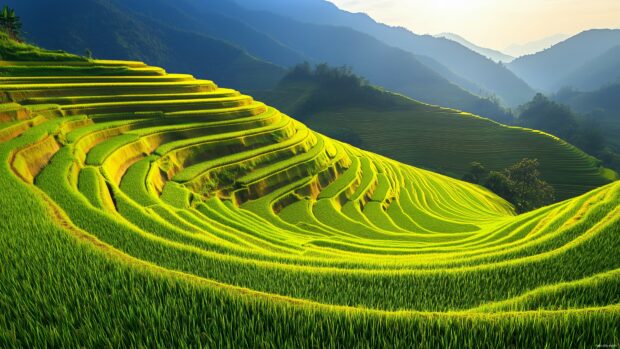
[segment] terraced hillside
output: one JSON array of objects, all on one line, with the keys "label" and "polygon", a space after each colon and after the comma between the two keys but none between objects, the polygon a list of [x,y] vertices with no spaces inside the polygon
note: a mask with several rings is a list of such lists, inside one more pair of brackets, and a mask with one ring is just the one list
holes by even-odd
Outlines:
[{"label": "terraced hillside", "polygon": [[540,131],[503,125],[462,111],[426,104],[369,86],[353,86],[331,79],[308,74],[298,78],[291,73],[274,91],[258,91],[259,97],[287,113],[297,117],[313,130],[356,145],[360,148],[386,156],[392,159],[453,177],[462,178],[470,169],[470,162],[478,161],[491,170],[500,171],[525,158],[539,158],[543,178],[555,188],[557,200],[572,198],[609,183],[618,177],[614,172],[601,166],[598,160],[563,140]]},{"label": "terraced hillside", "polygon": [[242,347],[361,346],[480,347],[515,346],[521,347],[564,346],[617,343],[620,337],[620,258],[620,182],[607,185],[577,198],[516,217],[510,205],[485,189],[390,160],[324,137],[278,111],[237,92],[187,75],[173,74],[137,62],[85,61],[3,61],[0,66],[0,173],[0,266],[0,346],[170,347],[223,346]]}]

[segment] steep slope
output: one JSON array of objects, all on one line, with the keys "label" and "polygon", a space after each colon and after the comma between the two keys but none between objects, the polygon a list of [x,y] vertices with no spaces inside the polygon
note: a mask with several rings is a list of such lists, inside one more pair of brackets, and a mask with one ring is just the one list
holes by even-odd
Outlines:
[{"label": "steep slope", "polygon": [[173,74],[138,62],[92,61],[7,42],[0,34],[0,47],[17,61],[1,61],[0,156],[0,260],[4,268],[0,276],[0,344],[4,347],[159,347],[290,347],[339,346],[408,347],[414,342],[422,347],[505,346],[535,347],[612,343],[618,337],[620,262],[614,253],[620,248],[620,182],[605,186],[577,198],[516,217],[509,204],[482,188],[399,163],[324,137],[276,110],[239,93],[187,75]]},{"label": "steep slope", "polygon": [[593,91],[611,83],[620,82],[620,45],[607,51],[600,56],[586,63],[570,74],[562,79],[556,85],[557,88],[569,86],[582,91]]},{"label": "steep slope", "polygon": [[[489,96],[489,92],[476,83],[468,80],[456,74],[446,67],[431,57],[420,55],[415,55],[415,58],[429,68],[433,70],[449,81],[478,96]],[[493,110],[485,111],[476,107],[476,112],[498,120],[502,119],[504,117],[508,116],[507,114],[497,110],[499,106],[498,106]],[[479,104],[489,99],[478,99]],[[474,110],[474,107],[467,109],[470,110]]]},{"label": "steep slope", "polygon": [[457,34],[451,33],[442,33],[434,36],[438,37],[442,37],[456,42],[470,49],[471,50],[497,62],[503,62],[507,63],[515,59],[515,58],[500,51],[482,47],[471,42],[461,36]]},{"label": "steep slope", "polygon": [[[394,46],[415,54],[431,57],[458,75],[483,87],[490,94],[494,94],[511,107],[531,99],[535,92],[523,81],[503,66],[453,41],[428,35],[417,35],[403,28],[395,28],[376,22],[364,14],[354,14],[338,9],[335,5],[323,0],[302,0],[298,1],[276,0],[255,1],[249,0],[234,0],[240,4],[249,8],[273,12],[305,22],[326,25],[345,26],[367,34],[389,45]],[[469,91],[475,93],[478,91]]]},{"label": "steep slope", "polygon": [[322,80],[316,76],[294,76],[288,75],[274,91],[254,92],[261,99],[291,115],[295,115],[312,128],[329,136],[402,162],[459,178],[469,171],[471,162],[478,161],[493,170],[500,170],[507,167],[523,158],[539,158],[542,175],[556,190],[558,199],[564,199],[582,194],[615,178],[613,172],[600,167],[599,161],[564,141],[538,131],[502,125],[490,120],[456,110],[424,104],[396,94],[382,91],[370,86],[359,87],[333,79]]},{"label": "steep slope", "polygon": [[[175,22],[157,22],[147,17],[127,11],[113,1],[93,0],[76,1],[68,0],[53,1],[49,0],[26,1],[9,0],[5,2],[20,13],[28,30],[28,37],[41,45],[74,53],[83,54],[86,49],[90,49],[95,57],[102,58],[122,57],[126,59],[145,60],[172,70],[190,73],[200,77],[211,77],[226,84],[242,89],[269,88],[274,86],[285,73],[283,68],[251,56],[241,49],[202,33],[196,33],[188,21],[173,16],[174,11],[168,11],[169,18],[187,24],[185,28],[178,30]],[[282,51],[257,40],[262,45],[282,56],[287,57]],[[242,35],[247,34],[240,25],[236,30]],[[247,36],[254,40],[255,36]],[[289,61],[296,60],[292,56]],[[123,2],[127,5],[131,2]]]},{"label": "steep slope", "polygon": [[[244,49],[250,54],[263,60],[287,67],[307,60],[306,56],[286,46],[240,20],[235,17],[235,11],[231,11],[224,0],[222,5],[218,2],[210,2],[207,10],[198,6],[196,0],[122,0],[114,3],[128,13],[135,13],[146,16],[158,22],[183,30],[199,33],[222,40]],[[225,11],[213,11],[222,7]]]},{"label": "steep slope", "polygon": [[602,29],[585,31],[549,48],[541,52],[519,58],[510,63],[508,67],[532,86],[543,91],[551,92],[561,87],[562,81],[585,64],[595,59],[614,47],[620,45],[620,30]]}]

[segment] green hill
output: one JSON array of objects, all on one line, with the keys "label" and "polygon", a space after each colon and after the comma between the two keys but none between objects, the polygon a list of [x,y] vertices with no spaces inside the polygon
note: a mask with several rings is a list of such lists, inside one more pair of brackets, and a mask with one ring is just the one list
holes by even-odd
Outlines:
[{"label": "green hill", "polygon": [[601,167],[599,161],[557,137],[533,130],[507,126],[464,112],[421,103],[402,96],[365,85],[355,76],[329,68],[323,67],[324,72],[305,70],[300,66],[286,77],[275,90],[257,91],[254,95],[291,115],[295,115],[314,130],[365,149],[411,165],[424,168],[461,179],[469,170],[471,162],[478,161],[493,170],[501,170],[523,158],[536,158],[540,160],[543,177],[555,188],[558,199],[565,199],[579,195],[607,183],[617,177],[613,171]]},{"label": "green hill", "polygon": [[512,206],[483,188],[400,163],[327,138],[273,108],[237,92],[188,75],[170,74],[138,62],[86,61],[21,45],[19,59],[47,57],[44,61],[2,61],[0,81],[0,220],[0,347],[409,347],[414,343],[420,347],[569,347],[616,342],[619,337],[620,233],[620,183],[609,184],[577,198],[515,217]]}]

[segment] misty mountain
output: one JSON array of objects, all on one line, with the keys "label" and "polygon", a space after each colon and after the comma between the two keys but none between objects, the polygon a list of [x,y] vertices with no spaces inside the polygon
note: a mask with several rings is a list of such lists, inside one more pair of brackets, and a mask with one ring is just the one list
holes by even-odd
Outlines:
[{"label": "misty mountain", "polygon": [[[482,87],[489,93],[494,94],[508,105],[513,106],[522,103],[532,98],[535,92],[523,81],[505,67],[475,52],[456,42],[443,38],[438,38],[428,35],[417,35],[406,29],[388,26],[377,22],[365,14],[355,14],[338,9],[335,5],[324,0],[263,0],[259,1],[249,0],[236,0],[236,2],[248,8],[267,11],[290,17],[304,22],[322,25],[335,25],[348,27],[370,35],[389,45],[400,48],[409,52],[430,57],[437,61],[457,75]],[[475,93],[478,91],[469,91]]]},{"label": "misty mountain", "polygon": [[438,37],[442,37],[456,42],[470,49],[471,50],[497,62],[502,62],[506,63],[512,61],[515,57],[506,54],[500,51],[482,47],[475,44],[471,42],[459,35],[452,33],[442,33],[434,36]]},{"label": "misty mountain", "polygon": [[[356,74],[363,76],[372,83],[428,103],[449,106],[478,113],[482,110],[476,107],[482,100],[449,81],[422,63],[411,53],[388,45],[373,37],[347,27],[320,25],[299,22],[285,17],[265,12],[245,12],[241,11],[236,14],[252,26],[261,30],[285,45],[303,53],[313,62],[324,62],[334,66],[350,66]],[[491,112],[490,118],[498,117]]]},{"label": "misty mountain", "polygon": [[532,55],[521,57],[508,64],[509,68],[535,88],[548,92],[554,91],[561,87],[564,79],[587,63],[604,54],[614,47],[620,45],[620,30],[603,29],[585,31],[543,51]]},{"label": "misty mountain", "polygon": [[578,90],[587,91],[593,91],[603,86],[620,80],[620,46],[616,46],[606,52],[602,55],[586,63],[563,79],[557,85],[557,87],[564,87],[566,86],[573,87]]},{"label": "misty mountain", "polygon": [[482,96],[487,96],[491,94],[482,87],[476,83],[466,79],[456,74],[446,67],[434,59],[430,57],[421,55],[415,55],[416,59],[442,76],[448,80],[454,83],[468,91],[477,95]]},{"label": "misty mountain", "polygon": [[233,11],[227,14],[225,10],[238,10],[230,1],[214,2],[208,2],[208,9],[196,5],[202,1],[190,0],[115,0],[114,2],[122,9],[131,13],[144,15],[156,21],[165,23],[179,29],[204,34],[225,41],[245,50],[250,54],[263,60],[286,67],[294,65],[306,59],[304,55],[282,44],[265,34],[253,28],[244,22],[235,18]]},{"label": "misty mountain", "polygon": [[505,53],[514,57],[519,57],[534,54],[544,50],[552,46],[569,38],[571,35],[561,34],[556,34],[540,39],[525,43],[519,44],[512,44],[501,50]]}]

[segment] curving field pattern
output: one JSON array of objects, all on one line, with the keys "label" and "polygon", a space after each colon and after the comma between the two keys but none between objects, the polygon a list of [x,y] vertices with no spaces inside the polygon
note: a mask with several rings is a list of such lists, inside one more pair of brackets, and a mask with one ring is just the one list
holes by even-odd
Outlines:
[{"label": "curving field pattern", "polygon": [[[188,75],[174,74],[136,62],[101,61],[79,62],[1,62],[0,67],[0,134],[2,227],[3,270],[0,304],[0,346],[84,345],[88,347],[145,345],[170,347],[230,345],[235,347],[364,346],[477,347],[516,346],[568,346],[618,343],[620,333],[620,182],[613,183],[567,201],[517,216],[510,204],[483,188],[400,163],[324,137],[286,115],[243,94]],[[122,335],[130,328],[134,336]]]}]

